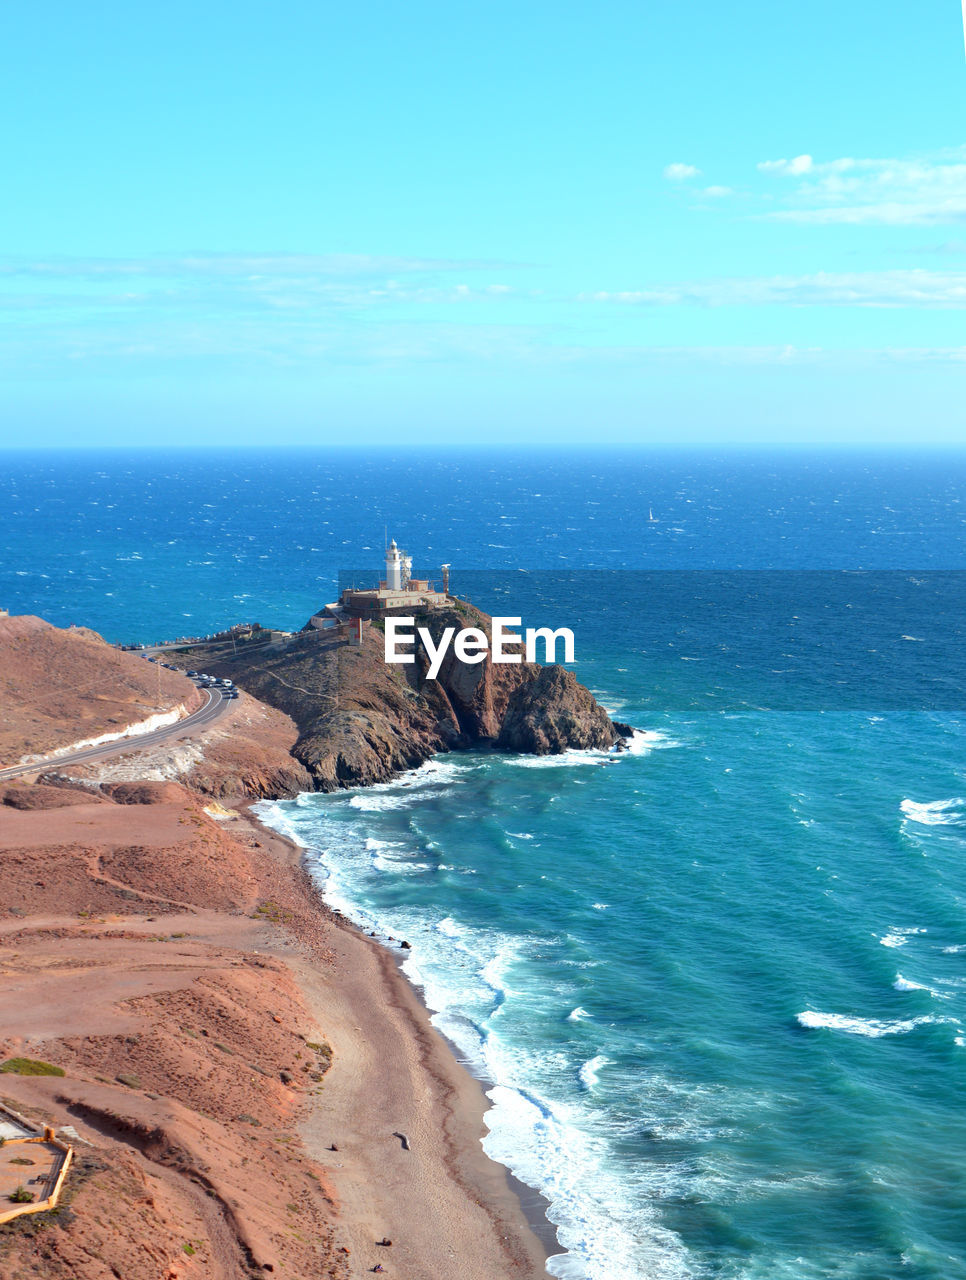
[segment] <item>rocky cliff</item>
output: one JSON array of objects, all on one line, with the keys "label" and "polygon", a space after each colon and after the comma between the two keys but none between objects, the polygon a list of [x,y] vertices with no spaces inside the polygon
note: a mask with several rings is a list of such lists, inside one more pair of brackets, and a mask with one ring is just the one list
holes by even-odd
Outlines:
[{"label": "rocky cliff", "polygon": [[[395,666],[384,662],[384,634],[375,626],[366,632],[361,648],[330,642],[323,633],[306,630],[281,647],[238,652],[229,658],[193,653],[192,662],[215,674],[232,678],[237,685],[292,717],[300,733],[292,753],[310,773],[315,787],[323,791],[382,782],[429,759],[435,752],[487,745],[500,749],[550,755],[571,748],[611,748],[631,731],[614,723],[569,670],[528,664],[461,663],[450,649],[435,680],[428,679],[429,655],[417,641],[414,663]],[[446,627],[477,627],[491,636],[491,618],[470,606],[459,602],[416,619],[437,642]]]}]

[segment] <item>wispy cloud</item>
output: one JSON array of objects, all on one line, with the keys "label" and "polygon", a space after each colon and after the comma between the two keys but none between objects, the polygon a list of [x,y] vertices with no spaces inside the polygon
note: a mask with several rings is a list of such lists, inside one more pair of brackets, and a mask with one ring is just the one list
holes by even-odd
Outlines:
[{"label": "wispy cloud", "polygon": [[0,258],[0,276],[39,279],[92,279],[131,278],[158,279],[188,277],[254,279],[269,277],[276,278],[357,279],[401,275],[447,273],[463,271],[509,268],[517,264],[466,259],[460,260],[412,258],[403,256],[354,254],[232,253],[197,252],[191,253],[120,258],[55,256],[40,258]]},{"label": "wispy cloud", "polygon": [[932,225],[966,221],[966,148],[949,155],[912,158],[864,158],[842,157],[819,163],[806,153],[790,159],[764,160],[756,166],[765,177],[782,179],[782,188],[773,193],[785,206],[762,215],[772,220],[801,223],[855,225]]},{"label": "wispy cloud", "polygon": [[492,301],[528,294],[495,273],[512,270],[510,264],[359,255],[227,254],[189,254],[138,258],[0,259],[0,311],[36,317],[129,314],[141,311],[158,316],[179,312],[184,316],[218,315],[237,317],[263,312],[332,312],[401,306],[442,306]]},{"label": "wispy cloud", "polygon": [[966,309],[966,272],[947,272],[911,269],[876,272],[834,273],[721,279],[663,284],[630,291],[602,291],[581,295],[585,301],[634,305],[666,306],[687,304],[711,307],[756,305],[839,306],[894,308],[917,307]]},{"label": "wispy cloud", "polygon": [[667,165],[663,171],[663,176],[670,181],[684,181],[699,176],[702,170],[691,164],[676,162]]}]

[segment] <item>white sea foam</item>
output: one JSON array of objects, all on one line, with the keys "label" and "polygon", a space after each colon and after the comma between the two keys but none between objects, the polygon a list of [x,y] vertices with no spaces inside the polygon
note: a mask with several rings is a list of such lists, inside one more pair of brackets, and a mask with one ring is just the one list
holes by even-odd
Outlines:
[{"label": "white sea foam", "polygon": [[923,803],[919,803],[907,798],[901,801],[900,807],[905,819],[925,826],[948,825],[961,825],[966,819],[966,815],[963,811],[966,802],[963,798],[955,797],[953,798]]},{"label": "white sea foam", "polygon": [[901,973],[896,976],[893,986],[896,991],[904,991],[923,990],[934,994],[928,986],[905,978]]},{"label": "white sea foam", "polygon": [[678,747],[681,743],[656,730],[635,730],[631,737],[625,740],[624,750],[570,749],[558,754],[546,756],[509,756],[504,758],[505,763],[523,768],[553,768],[589,765],[614,764],[627,757],[647,755],[656,750]]},{"label": "white sea foam", "polygon": [[592,1090],[599,1084],[599,1071],[609,1063],[610,1059],[603,1055],[598,1055],[583,1063],[578,1072],[578,1077],[583,1089]]},{"label": "white sea foam", "polygon": [[589,1019],[592,1016],[584,1009],[578,1006],[571,1011],[567,1016],[567,1020],[570,1021],[577,1022]]},{"label": "white sea foam", "polygon": [[607,1132],[579,1107],[550,1102],[529,1091],[501,1083],[487,1093],[493,1105],[484,1120],[489,1131],[483,1145],[490,1156],[508,1167],[519,1179],[541,1191],[551,1203],[548,1215],[556,1227],[561,1246],[569,1252],[549,1258],[546,1270],[559,1280],[612,1280],[616,1277],[660,1276],[663,1280],[692,1280],[695,1274],[688,1254],[677,1236],[659,1224],[646,1196],[627,1196],[613,1169]]},{"label": "white sea foam", "polygon": [[411,806],[415,798],[407,795],[400,796],[386,795],[353,795],[349,800],[350,806],[363,812],[376,812],[396,810]]},{"label": "white sea foam", "polygon": [[896,928],[891,930],[879,939],[881,945],[891,948],[898,948],[905,946],[911,936],[927,932],[924,928],[913,927],[911,928]]},{"label": "white sea foam", "polygon": [[[288,819],[282,806],[278,802],[268,801],[260,801],[252,806],[252,812],[256,814],[260,822],[277,831],[302,849],[308,846],[297,826]],[[293,803],[299,806],[304,798],[301,793]],[[310,798],[306,793],[305,800]]]},{"label": "white sea foam", "polygon": [[682,743],[657,730],[641,730],[635,729],[633,735],[627,742],[627,753],[631,755],[646,755],[655,750],[679,747]]},{"label": "white sea foam", "polygon": [[906,1020],[885,1021],[807,1010],[796,1014],[798,1022],[804,1027],[811,1029],[825,1029],[841,1031],[870,1038],[877,1038],[893,1035],[905,1034],[923,1025],[941,1023],[947,1020],[928,1015]]},{"label": "white sea foam", "polygon": [[569,749],[561,753],[553,755],[537,756],[514,755],[503,757],[503,763],[515,767],[533,769],[540,769],[583,766],[598,766],[619,758],[615,753],[596,749],[579,750]]}]

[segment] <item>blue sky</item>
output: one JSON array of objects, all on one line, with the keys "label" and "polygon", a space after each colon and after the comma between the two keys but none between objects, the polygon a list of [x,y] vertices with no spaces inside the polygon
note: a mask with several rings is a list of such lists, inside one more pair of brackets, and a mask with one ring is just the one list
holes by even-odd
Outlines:
[{"label": "blue sky", "polygon": [[169,3],[163,6],[39,1],[6,9],[0,43],[5,198],[0,204],[0,443],[18,445],[160,443],[665,445],[960,445],[966,432],[966,69],[958,2],[777,4],[760,0],[567,4],[528,0],[468,7],[450,3]]}]

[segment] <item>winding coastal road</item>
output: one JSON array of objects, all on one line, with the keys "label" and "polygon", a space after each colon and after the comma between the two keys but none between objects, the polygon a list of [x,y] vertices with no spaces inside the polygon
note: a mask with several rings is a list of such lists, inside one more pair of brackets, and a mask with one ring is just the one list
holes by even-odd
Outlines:
[{"label": "winding coastal road", "polygon": [[48,768],[97,761],[108,757],[191,737],[204,730],[220,717],[230,704],[220,689],[210,688],[205,690],[208,700],[198,711],[171,725],[143,734],[133,735],[100,745],[87,747],[74,752],[53,755],[29,764],[0,769],[0,781],[24,775],[42,772]]}]

